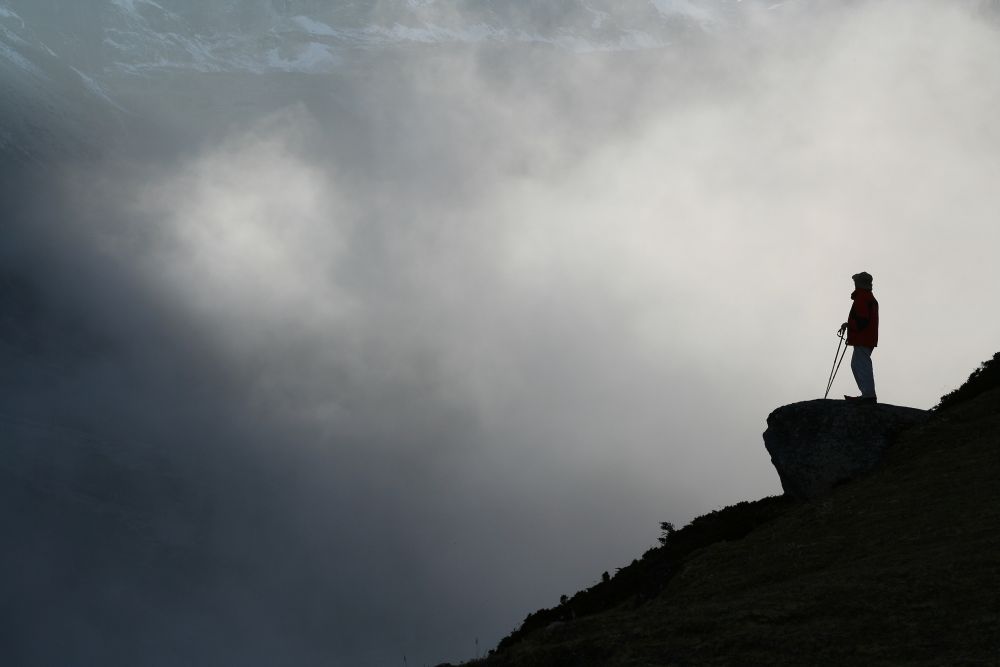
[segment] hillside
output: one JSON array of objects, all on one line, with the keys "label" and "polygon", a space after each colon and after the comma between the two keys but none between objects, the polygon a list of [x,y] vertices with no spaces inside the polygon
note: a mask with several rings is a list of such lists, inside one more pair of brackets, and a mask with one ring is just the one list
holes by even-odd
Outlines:
[{"label": "hillside", "polygon": [[993,494],[1000,469],[1000,353],[973,373],[963,386],[942,399],[929,421],[901,434],[880,469],[864,479],[838,487],[825,499],[812,505],[775,497],[738,505],[698,518],[679,531],[667,525],[662,545],[595,586],[550,609],[533,613],[485,659],[469,663],[488,667],[590,665],[787,664],[886,665],[997,664],[1000,658],[1000,507]]}]

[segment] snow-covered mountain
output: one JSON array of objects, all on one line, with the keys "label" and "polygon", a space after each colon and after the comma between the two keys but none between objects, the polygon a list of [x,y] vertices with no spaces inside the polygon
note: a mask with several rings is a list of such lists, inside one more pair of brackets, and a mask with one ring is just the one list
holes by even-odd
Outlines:
[{"label": "snow-covered mountain", "polygon": [[566,0],[555,2],[496,3],[484,0],[457,3],[428,0],[369,0],[333,3],[316,0],[255,0],[243,3],[232,0],[78,0],[70,4],[59,0],[6,0],[0,3],[0,59],[29,72],[37,67],[35,52],[70,59],[90,76],[106,72],[138,73],[168,69],[192,69],[205,72],[268,71],[319,72],[337,67],[346,51],[404,44],[507,42],[548,44],[574,51],[641,49],[666,45],[686,31],[708,29],[745,8],[738,0],[717,0],[709,3],[686,0]]},{"label": "snow-covered mountain", "polygon": [[449,45],[536,45],[562,52],[629,51],[664,47],[687,35],[709,32],[738,17],[758,0],[623,0],[571,0],[498,3],[487,0],[448,2],[433,0],[358,0],[339,2],[319,0],[0,0],[0,152],[38,162],[44,154],[88,151],[88,147],[70,148],[72,141],[85,143],[103,123],[103,136],[121,135],[115,125],[135,100],[135,87],[161,74],[189,78],[203,74],[261,75],[286,73],[323,74],[343,72],[360,59],[386,50]]},{"label": "snow-covered mountain", "polygon": [[[159,0],[0,0],[0,71],[12,68],[36,74],[45,68],[45,57],[57,57],[81,73],[83,84],[101,96],[100,79],[105,75],[184,70],[207,72],[328,72],[342,65],[345,55],[359,51],[401,45],[502,43],[541,44],[576,52],[652,49],[675,43],[684,35],[712,32],[762,11],[843,5],[842,0],[523,0],[501,3],[483,0]],[[998,0],[964,0],[995,13]]]}]

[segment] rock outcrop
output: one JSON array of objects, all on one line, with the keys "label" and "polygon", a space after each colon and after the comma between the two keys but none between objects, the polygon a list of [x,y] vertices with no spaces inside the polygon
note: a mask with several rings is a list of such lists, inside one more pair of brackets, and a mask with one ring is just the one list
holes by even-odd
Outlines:
[{"label": "rock outcrop", "polygon": [[836,484],[854,479],[872,470],[880,461],[896,434],[926,418],[928,411],[884,404],[857,404],[845,401],[817,399],[783,406],[773,411],[767,418],[768,427],[762,437],[786,493],[799,499],[812,500],[827,494]]}]

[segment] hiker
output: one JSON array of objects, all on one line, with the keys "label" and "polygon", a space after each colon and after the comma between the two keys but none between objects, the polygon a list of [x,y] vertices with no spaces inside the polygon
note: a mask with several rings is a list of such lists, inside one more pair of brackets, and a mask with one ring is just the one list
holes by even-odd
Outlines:
[{"label": "hiker", "polygon": [[878,342],[878,303],[872,292],[872,276],[865,271],[852,276],[855,288],[851,295],[853,301],[848,320],[841,326],[840,333],[847,332],[847,346],[853,346],[851,368],[860,391],[860,396],[844,396],[845,400],[873,403],[877,402],[871,355]]}]

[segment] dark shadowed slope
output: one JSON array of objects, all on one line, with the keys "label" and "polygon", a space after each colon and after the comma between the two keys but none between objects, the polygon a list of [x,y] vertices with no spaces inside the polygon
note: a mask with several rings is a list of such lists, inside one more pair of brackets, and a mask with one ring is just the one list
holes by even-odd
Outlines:
[{"label": "dark shadowed slope", "polygon": [[[930,420],[904,432],[889,451],[883,465],[868,477],[836,488],[829,496],[812,504],[770,499],[737,505],[697,519],[611,579],[573,597],[559,607],[535,613],[482,664],[489,666],[756,664],[853,664],[882,665],[997,664],[1000,655],[1000,505],[994,495],[1000,473],[1000,384],[992,371],[996,358],[979,369],[962,388],[944,398]],[[574,615],[572,607],[586,600],[604,600]]]}]

